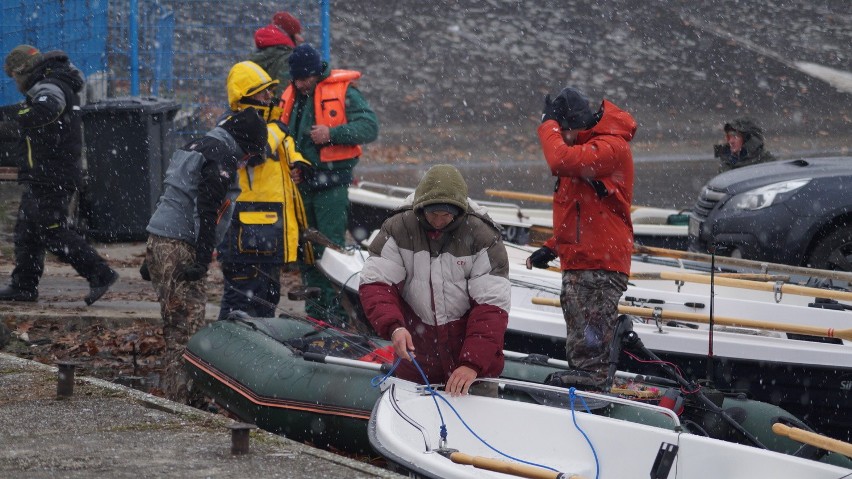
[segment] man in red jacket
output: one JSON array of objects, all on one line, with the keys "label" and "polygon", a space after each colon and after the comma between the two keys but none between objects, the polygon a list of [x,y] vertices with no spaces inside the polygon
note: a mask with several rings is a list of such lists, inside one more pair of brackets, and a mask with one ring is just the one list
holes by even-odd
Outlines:
[{"label": "man in red jacket", "polygon": [[563,279],[560,299],[567,328],[566,352],[568,361],[573,368],[590,374],[592,387],[605,391],[611,387],[612,378],[609,374],[609,349],[616,323],[618,302],[627,285],[633,246],[633,232],[631,218],[634,176],[632,153],[629,144],[636,131],[636,123],[632,116],[604,99],[597,111],[593,111],[586,96],[575,88],[564,88],[553,102],[546,96],[542,121],[538,133],[546,161],[557,180],[553,201],[554,236],[528,258],[527,267],[546,268],[551,260],[559,256]]}]

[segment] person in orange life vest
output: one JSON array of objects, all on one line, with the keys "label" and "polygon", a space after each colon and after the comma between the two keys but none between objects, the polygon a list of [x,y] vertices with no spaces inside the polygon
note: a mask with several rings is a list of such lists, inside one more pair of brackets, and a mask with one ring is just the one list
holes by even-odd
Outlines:
[{"label": "person in orange life vest", "polygon": [[593,387],[605,391],[609,389],[612,379],[609,375],[609,350],[616,324],[618,302],[627,285],[633,247],[633,232],[630,209],[633,197],[634,167],[629,141],[634,137],[637,124],[630,114],[605,99],[597,111],[593,111],[586,96],[575,88],[564,88],[553,102],[547,95],[538,135],[546,161],[557,181],[553,199],[554,236],[528,258],[527,267],[547,268],[549,262],[559,256],[562,273],[561,303],[567,327],[566,353],[571,367],[589,374]]},{"label": "person in orange life vest", "polygon": [[[287,124],[296,142],[296,148],[312,166],[307,168],[298,163],[292,172],[303,198],[309,226],[314,227],[336,244],[344,245],[349,209],[348,188],[353,178],[353,170],[362,152],[360,145],[374,141],[378,135],[378,119],[354,83],[360,76],[360,72],[345,70],[331,70],[328,64],[322,60],[318,51],[308,44],[302,44],[295,48],[289,59],[291,82],[282,96],[281,103],[283,110],[281,121]],[[318,301],[310,303],[305,310],[309,315],[338,324],[345,323],[347,316],[337,300],[337,293],[327,278],[314,265],[303,265],[302,272],[304,285],[321,287],[322,293]],[[322,248],[316,248],[317,259],[322,256]]]}]

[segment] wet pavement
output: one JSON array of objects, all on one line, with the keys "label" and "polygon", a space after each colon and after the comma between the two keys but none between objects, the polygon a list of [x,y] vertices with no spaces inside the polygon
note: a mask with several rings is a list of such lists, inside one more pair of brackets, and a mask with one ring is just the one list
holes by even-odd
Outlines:
[{"label": "wet pavement", "polygon": [[[236,439],[236,450],[248,450],[246,454],[235,454],[230,425],[237,424],[226,418],[94,378],[75,377],[70,397],[58,397],[60,380],[56,368],[0,353],[0,477],[8,479],[72,478],[220,478],[233,477],[256,478],[383,478],[402,477],[383,469],[308,446],[259,430],[250,431],[247,439]],[[62,393],[68,392],[67,382],[62,382]]]}]

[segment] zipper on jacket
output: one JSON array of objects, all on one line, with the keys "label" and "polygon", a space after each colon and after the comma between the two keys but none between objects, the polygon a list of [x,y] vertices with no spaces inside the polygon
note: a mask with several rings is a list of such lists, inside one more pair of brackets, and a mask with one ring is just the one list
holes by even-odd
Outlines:
[{"label": "zipper on jacket", "polygon": [[581,217],[581,206],[579,202],[579,201],[575,203],[576,209],[576,241],[579,245],[580,242],[581,224],[580,225]]}]

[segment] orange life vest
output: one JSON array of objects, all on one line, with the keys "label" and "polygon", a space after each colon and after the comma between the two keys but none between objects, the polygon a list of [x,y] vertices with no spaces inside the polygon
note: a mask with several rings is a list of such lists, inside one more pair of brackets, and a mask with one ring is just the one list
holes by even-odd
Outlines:
[{"label": "orange life vest", "polygon": [[[346,92],[350,84],[361,76],[360,72],[348,70],[332,70],[329,77],[317,84],[314,93],[314,102],[315,124],[333,127],[347,123],[345,107]],[[322,146],[319,150],[321,162],[329,162],[352,159],[360,156],[363,151],[360,145],[331,145]],[[291,82],[282,95],[280,104],[283,110],[280,120],[287,125],[294,106],[296,95],[295,89]]]}]

